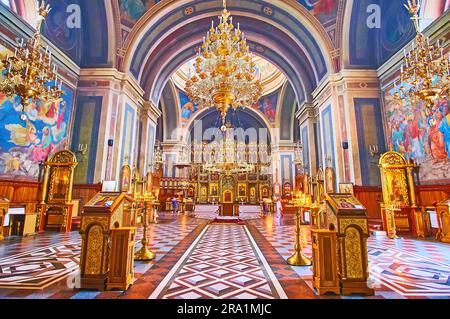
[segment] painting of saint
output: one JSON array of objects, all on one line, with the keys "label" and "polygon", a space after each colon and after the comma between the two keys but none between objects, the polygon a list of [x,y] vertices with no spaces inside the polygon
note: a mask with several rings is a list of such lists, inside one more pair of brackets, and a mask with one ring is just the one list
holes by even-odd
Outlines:
[{"label": "painting of saint", "polygon": [[[26,121],[19,119],[22,112],[22,106],[18,97],[8,97],[0,93],[0,134],[3,138],[0,139],[0,178],[33,181],[37,180],[39,173],[39,166],[41,162],[46,160],[52,153],[63,149],[67,141],[68,126],[73,102],[73,91],[63,85],[63,93],[61,99],[52,102],[44,103],[30,103],[25,109]],[[0,46],[0,56],[4,55],[3,47]]]},{"label": "painting of saint", "polygon": [[114,200],[114,197],[103,195],[105,196],[101,196],[95,203],[94,206],[101,207],[109,207],[113,204]]},{"label": "painting of saint", "polygon": [[260,111],[261,112],[266,116],[269,121],[274,122],[276,121],[276,117],[278,100],[278,92],[274,93],[274,94],[263,97],[259,100],[258,104],[254,105],[253,108]]},{"label": "painting of saint", "polygon": [[342,198],[339,203],[341,208],[344,209],[350,209],[355,208],[355,205],[354,205],[347,200],[348,199]]},{"label": "painting of saint", "polygon": [[69,169],[65,168],[54,168],[54,174],[52,180],[53,186],[53,194],[51,194],[52,198],[55,199],[63,200],[66,198],[66,194],[68,190],[69,184],[69,177],[70,173]]},{"label": "painting of saint", "polygon": [[338,0],[297,0],[313,14],[317,16],[319,20],[323,23],[328,23],[336,19],[338,4]]},{"label": "painting of saint", "polygon": [[180,104],[181,108],[181,117],[182,121],[186,122],[191,118],[194,113],[198,111],[198,105],[191,102],[185,93],[181,91],[179,91]]},{"label": "painting of saint", "polygon": [[450,114],[446,114],[446,115],[442,120],[439,126],[439,130],[443,135],[445,146],[445,150],[450,158]]},{"label": "painting of saint", "polygon": [[238,192],[240,197],[245,197],[246,195],[246,186],[244,185],[239,185],[239,192]]},{"label": "painting of saint", "polygon": [[290,195],[291,193],[292,188],[291,183],[287,182],[284,185],[284,194],[286,195]]},{"label": "painting of saint", "polygon": [[131,169],[129,165],[124,165],[121,170],[120,179],[120,192],[128,192],[130,191],[131,175]]},{"label": "painting of saint", "polygon": [[339,186],[339,193],[344,194],[350,194],[354,195],[354,188],[352,183],[340,183]]},{"label": "painting of saint", "polygon": [[448,157],[446,150],[446,144],[444,140],[444,135],[439,129],[437,125],[439,118],[437,119],[429,119],[429,125],[430,127],[428,137],[432,156],[436,163],[441,161],[445,161]]},{"label": "painting of saint", "polygon": [[203,186],[201,189],[201,197],[204,198],[207,196],[207,188]]},{"label": "painting of saint", "polygon": [[335,173],[333,168],[331,167],[327,167],[325,171],[325,178],[326,192],[327,194],[331,193],[335,193]]},{"label": "painting of saint", "polygon": [[161,0],[120,0],[119,3],[122,23],[128,26],[128,27],[132,27],[145,13],[147,11],[154,5]]},{"label": "painting of saint", "polygon": [[218,196],[218,186],[214,184],[213,183],[210,187],[210,195],[213,196]]},{"label": "painting of saint", "polygon": [[388,144],[391,149],[404,155],[407,160],[412,160],[420,165],[419,178],[422,183],[428,184],[450,180],[450,107],[448,101],[444,99],[438,101],[438,105],[431,114],[425,114],[425,106],[423,102],[413,103],[408,99],[404,100],[395,99],[393,95],[399,89],[393,89],[385,93],[385,112],[387,128],[386,136]]}]

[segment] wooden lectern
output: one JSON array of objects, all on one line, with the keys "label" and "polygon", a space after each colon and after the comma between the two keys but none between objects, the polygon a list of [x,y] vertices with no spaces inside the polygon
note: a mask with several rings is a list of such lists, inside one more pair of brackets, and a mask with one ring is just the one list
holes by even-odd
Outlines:
[{"label": "wooden lectern", "polygon": [[326,222],[329,230],[336,230],[337,234],[338,266],[340,286],[342,295],[349,295],[355,293],[369,295],[374,295],[374,290],[368,287],[367,282],[369,276],[367,239],[369,236],[369,232],[366,209],[352,194],[337,194],[329,193],[326,197],[327,210],[326,217]]},{"label": "wooden lectern", "polygon": [[77,162],[75,154],[68,150],[64,150],[57,153],[48,161],[44,163],[44,178],[43,182],[40,202],[37,208],[36,228],[40,231],[49,230],[55,230],[63,232],[70,232],[71,230],[73,208],[72,197],[74,170],[78,163]]},{"label": "wooden lectern", "polygon": [[[108,273],[111,268],[116,271],[119,269],[126,271],[125,277],[128,278],[130,261],[129,258],[133,259],[133,254],[129,254],[130,245],[134,245],[134,233],[129,227],[135,228],[135,212],[133,208],[133,198],[123,193],[116,193],[100,192],[90,201],[85,205],[83,213],[81,217],[81,225],[80,232],[82,239],[82,245],[80,265],[81,275],[81,288],[104,290],[107,283]],[[125,278],[116,272],[110,275],[113,280],[112,285],[119,283],[117,278]],[[128,279],[120,282],[122,288],[127,286]]]}]

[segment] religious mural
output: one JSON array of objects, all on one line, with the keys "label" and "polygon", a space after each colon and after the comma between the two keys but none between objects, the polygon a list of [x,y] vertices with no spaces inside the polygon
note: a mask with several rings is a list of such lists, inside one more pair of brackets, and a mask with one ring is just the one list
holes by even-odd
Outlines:
[{"label": "religious mural", "polygon": [[336,19],[339,0],[298,0],[298,2],[302,4],[305,8],[311,11],[321,22],[321,23],[326,24]]},{"label": "religious mural", "polygon": [[388,145],[392,150],[402,153],[408,160],[413,159],[416,163],[420,164],[419,175],[420,182],[426,182],[450,179],[450,106],[447,100],[441,100],[439,107],[432,116],[427,116],[424,111],[425,109],[423,104],[411,105],[409,101],[399,101],[393,98],[391,94],[396,90],[392,90],[385,95],[385,108],[387,131],[387,139]]},{"label": "religious mural", "polygon": [[[73,92],[68,88],[63,86],[64,93],[61,100],[55,102],[47,103],[32,104],[24,111],[27,117],[26,121],[22,121],[20,117],[22,110],[19,98],[9,98],[0,93],[0,178],[9,179],[37,180],[39,172],[39,164],[47,159],[50,154],[63,149],[67,141],[69,120],[72,108]],[[3,53],[0,58],[5,54]]]},{"label": "religious mural", "polygon": [[119,3],[121,15],[121,22],[129,27],[132,27],[145,13],[149,9],[161,0],[119,0]]},{"label": "religious mural", "polygon": [[265,96],[260,99],[257,104],[252,107],[256,110],[258,110],[266,116],[269,121],[274,122],[276,121],[276,116],[277,112],[278,102],[279,93],[275,91],[275,93]]},{"label": "religious mural", "polygon": [[179,100],[180,98],[181,116],[181,122],[184,124],[189,121],[189,120],[198,110],[199,109],[197,104],[192,103],[189,98],[183,91],[179,90],[178,89]]}]

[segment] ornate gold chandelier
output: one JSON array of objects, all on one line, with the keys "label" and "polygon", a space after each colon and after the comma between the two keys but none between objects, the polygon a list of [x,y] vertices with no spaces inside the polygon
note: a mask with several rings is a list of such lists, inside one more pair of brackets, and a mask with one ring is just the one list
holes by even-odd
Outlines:
[{"label": "ornate gold chandelier", "polygon": [[223,0],[224,9],[222,13],[218,27],[214,28],[214,21],[212,21],[211,28],[203,40],[203,44],[199,49],[194,65],[195,71],[192,77],[189,70],[189,78],[186,84],[185,90],[191,101],[198,104],[200,108],[205,107],[215,107],[220,111],[222,118],[222,129],[225,130],[225,118],[229,108],[250,107],[258,101],[262,94],[261,74],[257,76],[253,56],[250,52],[244,33],[240,30],[239,22],[236,29],[233,24],[231,15],[226,6],[226,0]]},{"label": "ornate gold chandelier", "polygon": [[444,49],[438,40],[436,45],[430,45],[430,39],[420,32],[420,19],[419,15],[420,5],[416,0],[409,0],[405,5],[412,17],[417,34],[415,39],[412,44],[411,51],[407,52],[404,49],[404,60],[401,66],[401,84],[398,90],[393,97],[403,100],[409,98],[412,105],[422,101],[426,103],[426,112],[429,116],[433,114],[433,109],[441,98],[448,97],[450,89],[449,82],[450,78],[449,67],[449,57],[444,54]]},{"label": "ornate gold chandelier", "polygon": [[[204,172],[212,173],[227,174],[225,175],[250,173],[255,171],[258,160],[258,144],[255,142],[251,142],[247,145],[242,141],[236,141],[232,134],[224,134],[223,138],[219,141],[214,141],[208,144],[199,143],[198,145],[194,145],[194,150],[201,151],[203,154],[204,163],[202,166]],[[227,123],[227,128],[231,128],[231,124]]]},{"label": "ornate gold chandelier", "polygon": [[0,91],[9,97],[19,96],[22,109],[21,120],[26,120],[25,112],[30,103],[39,101],[46,102],[59,99],[62,93],[62,81],[58,81],[57,69],[56,65],[52,65],[52,53],[48,47],[44,48],[41,42],[41,35],[40,31],[42,24],[50,11],[50,6],[45,4],[45,0],[43,0],[38,10],[39,15],[36,30],[33,36],[25,42],[23,38],[16,49],[13,57],[7,56],[2,62],[3,66],[6,70],[4,74],[5,78],[0,83]]}]

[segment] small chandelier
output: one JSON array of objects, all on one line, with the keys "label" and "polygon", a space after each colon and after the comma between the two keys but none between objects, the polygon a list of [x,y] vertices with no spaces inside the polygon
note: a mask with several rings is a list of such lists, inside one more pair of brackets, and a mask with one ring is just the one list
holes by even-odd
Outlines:
[{"label": "small chandelier", "polygon": [[222,119],[222,129],[224,129],[226,115],[229,108],[250,107],[254,105],[262,95],[261,73],[257,77],[255,64],[244,34],[240,29],[239,22],[236,29],[233,23],[233,19],[226,6],[226,0],[223,0],[224,9],[220,18],[220,24],[215,29],[213,20],[211,27],[198,51],[194,66],[195,73],[192,77],[189,69],[189,78],[184,89],[191,101],[198,104],[200,108],[207,107],[215,107],[220,111]]},{"label": "small chandelier", "polygon": [[38,10],[38,20],[36,29],[34,34],[30,39],[25,42],[23,38],[16,49],[13,57],[8,56],[1,62],[6,70],[4,80],[0,82],[0,91],[9,97],[19,96],[22,109],[21,120],[26,120],[25,110],[30,103],[40,101],[45,102],[57,100],[61,97],[62,92],[62,81],[58,81],[57,66],[51,63],[52,57],[52,53],[47,46],[44,54],[44,48],[41,42],[41,35],[40,30],[42,25],[51,9],[49,5],[45,5],[45,0],[43,0]]},{"label": "small chandelier", "polygon": [[429,117],[433,114],[433,109],[440,99],[448,96],[450,89],[449,82],[450,78],[449,67],[449,57],[444,54],[444,49],[438,40],[436,45],[430,45],[430,39],[420,32],[420,19],[419,15],[420,5],[416,0],[408,0],[408,3],[404,5],[412,16],[411,19],[414,23],[417,34],[415,39],[412,44],[411,51],[407,52],[404,48],[404,60],[401,66],[401,84],[396,93],[394,93],[394,97],[401,100],[410,99],[411,104],[415,104],[421,101],[426,103],[426,112]]},{"label": "small chandelier", "polygon": [[[239,142],[234,140],[233,132],[228,134],[229,130],[223,137],[221,141],[215,141],[204,147],[203,151],[205,154],[205,162],[202,167],[204,172],[212,173],[227,174],[225,175],[250,173],[255,171],[256,165],[249,162],[252,161],[256,164],[257,158],[253,155],[257,155],[257,145],[250,143],[247,148],[246,144],[243,141]],[[228,122],[227,127],[228,128],[232,127]],[[256,154],[255,151],[255,146],[256,148]]]}]

